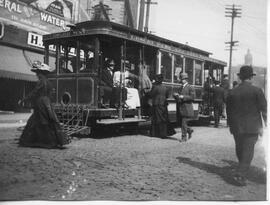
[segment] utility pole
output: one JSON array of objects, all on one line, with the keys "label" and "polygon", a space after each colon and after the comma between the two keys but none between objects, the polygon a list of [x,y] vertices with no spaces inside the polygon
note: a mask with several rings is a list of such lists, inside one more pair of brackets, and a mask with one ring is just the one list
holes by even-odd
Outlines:
[{"label": "utility pole", "polygon": [[138,30],[142,31],[143,30],[144,16],[145,4],[145,0],[141,0],[140,3],[140,8],[139,17],[139,21]]},{"label": "utility pole", "polygon": [[230,42],[225,42],[225,44],[229,44],[230,48],[229,67],[228,71],[229,79],[229,85],[231,89],[232,87],[232,82],[231,84],[232,78],[232,51],[236,49],[233,49],[234,46],[238,46],[239,45],[235,45],[240,41],[233,41],[233,34],[234,22],[234,18],[239,17],[240,17],[241,11],[241,6],[232,4],[234,5],[226,5],[225,12],[225,17],[230,17],[231,19],[231,37]]},{"label": "utility pole", "polygon": [[145,24],[144,31],[147,32],[148,32],[149,26],[149,21],[150,7],[151,4],[157,4],[157,2],[151,2],[151,0],[148,0],[144,3],[146,3],[146,15]]}]

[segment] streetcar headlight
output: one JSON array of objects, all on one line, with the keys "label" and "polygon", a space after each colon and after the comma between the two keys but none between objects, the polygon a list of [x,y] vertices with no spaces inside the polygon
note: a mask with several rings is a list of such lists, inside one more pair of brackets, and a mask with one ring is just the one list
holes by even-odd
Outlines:
[{"label": "streetcar headlight", "polygon": [[69,92],[64,92],[64,94],[62,96],[61,103],[66,105],[70,103],[71,99],[71,96]]}]

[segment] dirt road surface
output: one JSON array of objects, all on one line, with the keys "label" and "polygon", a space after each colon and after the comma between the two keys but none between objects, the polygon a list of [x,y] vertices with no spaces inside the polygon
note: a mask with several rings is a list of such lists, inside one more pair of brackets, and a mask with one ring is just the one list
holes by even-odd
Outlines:
[{"label": "dirt road surface", "polygon": [[7,124],[1,122],[0,131],[0,200],[90,200],[155,200],[195,201],[200,200],[215,201],[254,200],[262,201],[266,200],[266,178],[264,154],[261,146],[257,143],[254,159],[249,173],[247,186],[241,187],[233,185],[230,175],[232,169],[236,164],[233,139],[227,127],[216,128],[210,127],[194,127],[194,135],[187,143],[181,143],[177,140],[181,135],[180,131],[168,139],[162,139],[150,137],[143,134],[101,138],[73,138],[72,143],[68,145],[66,149],[62,150],[18,147],[17,143],[21,132],[17,128],[22,124],[15,122]]}]

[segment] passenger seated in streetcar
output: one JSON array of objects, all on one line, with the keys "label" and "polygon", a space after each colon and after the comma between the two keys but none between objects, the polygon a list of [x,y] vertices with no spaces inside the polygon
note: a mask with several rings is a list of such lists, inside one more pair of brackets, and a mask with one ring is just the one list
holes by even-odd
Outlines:
[{"label": "passenger seated in streetcar", "polygon": [[138,89],[137,90],[134,86],[134,81],[133,81],[130,79],[126,79],[125,81],[127,92],[127,98],[125,102],[125,103],[127,107],[127,108],[131,109],[135,109],[141,106],[140,101],[140,99]]},{"label": "passenger seated in streetcar", "polygon": [[[113,81],[113,86],[111,102],[111,107],[115,107],[118,108],[120,104],[120,98],[121,88],[122,90],[122,98],[121,102],[129,108],[131,109],[136,108],[136,104],[134,108],[134,102],[130,107],[126,105],[127,96],[128,91],[126,87],[127,85],[128,80],[126,79],[138,79],[138,76],[134,74],[131,73],[132,68],[131,64],[127,63],[126,62],[125,72],[123,73],[121,78],[121,71],[118,70],[114,72]],[[133,88],[130,92],[134,92]],[[122,81],[122,87],[121,84],[121,79]],[[134,87],[134,83],[133,86]],[[133,99],[132,101],[134,101]]]},{"label": "passenger seated in streetcar", "polygon": [[[138,79],[138,76],[132,73],[131,70],[131,64],[127,63],[126,62],[125,72],[122,73],[122,81],[124,84],[125,79],[130,78]],[[122,71],[118,70],[114,72],[113,79],[113,83],[114,87],[119,87],[120,85],[121,76],[121,72]]]}]

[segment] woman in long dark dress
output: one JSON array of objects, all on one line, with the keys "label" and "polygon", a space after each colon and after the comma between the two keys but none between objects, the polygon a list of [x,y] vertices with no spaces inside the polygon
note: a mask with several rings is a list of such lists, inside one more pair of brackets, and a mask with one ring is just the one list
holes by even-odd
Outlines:
[{"label": "woman in long dark dress", "polygon": [[47,79],[46,75],[51,72],[51,68],[47,65],[38,61],[33,63],[31,71],[35,72],[38,78],[37,84],[33,91],[25,98],[18,103],[21,104],[25,101],[30,101],[34,110],[27,123],[19,140],[19,145],[22,146],[32,147],[55,148],[63,148],[63,145],[68,144],[70,141],[67,135],[63,133],[60,126],[59,121],[52,107],[50,99],[51,94],[53,89],[50,83]]},{"label": "woman in long dark dress", "polygon": [[156,81],[151,90],[150,95],[152,99],[152,109],[151,130],[151,135],[155,137],[164,138],[168,137],[168,131],[167,127],[169,122],[168,117],[167,103],[167,99],[169,95],[169,90],[162,84],[163,78],[162,74],[158,74],[157,76],[156,74]]}]

